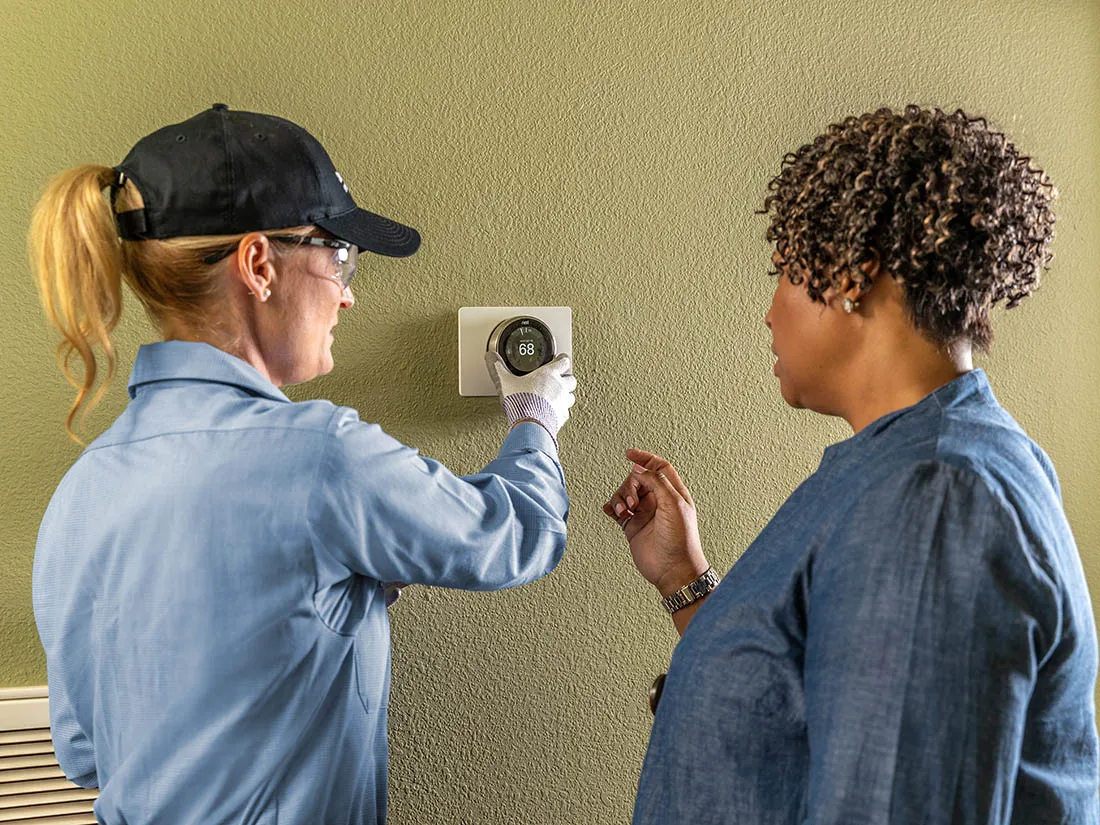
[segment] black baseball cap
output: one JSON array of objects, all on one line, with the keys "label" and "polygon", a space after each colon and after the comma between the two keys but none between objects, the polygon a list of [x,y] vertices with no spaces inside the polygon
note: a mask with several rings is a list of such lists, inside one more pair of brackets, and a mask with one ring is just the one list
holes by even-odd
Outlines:
[{"label": "black baseball cap", "polygon": [[358,207],[323,146],[303,128],[277,116],[228,109],[227,105],[219,103],[182,123],[166,126],[141,139],[115,169],[117,176],[112,187],[112,198],[129,177],[143,197],[144,208],[115,214],[120,236],[128,240],[159,239],[186,236],[236,234],[314,224],[361,249],[393,257],[411,256],[420,246],[420,234],[412,228]]}]

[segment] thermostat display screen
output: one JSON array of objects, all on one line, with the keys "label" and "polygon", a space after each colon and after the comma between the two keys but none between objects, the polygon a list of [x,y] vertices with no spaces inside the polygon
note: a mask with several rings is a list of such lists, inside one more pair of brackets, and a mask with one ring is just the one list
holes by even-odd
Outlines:
[{"label": "thermostat display screen", "polygon": [[498,353],[504,361],[509,370],[516,375],[525,375],[550,362],[556,356],[555,343],[552,332],[546,324],[537,318],[525,317],[513,317],[500,322],[490,336],[487,349]]},{"label": "thermostat display screen", "polygon": [[525,325],[517,328],[509,334],[505,342],[504,351],[504,357],[506,362],[517,370],[524,373],[531,372],[548,361],[547,355],[548,343],[541,331],[530,325]]}]

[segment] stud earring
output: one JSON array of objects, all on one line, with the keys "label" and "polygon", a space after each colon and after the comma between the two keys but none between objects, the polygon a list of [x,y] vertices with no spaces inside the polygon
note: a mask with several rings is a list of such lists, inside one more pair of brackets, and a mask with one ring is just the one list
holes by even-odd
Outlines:
[{"label": "stud earring", "polygon": [[859,307],[859,301],[853,301],[846,297],[843,301],[842,306],[845,313],[850,314],[857,308]]}]

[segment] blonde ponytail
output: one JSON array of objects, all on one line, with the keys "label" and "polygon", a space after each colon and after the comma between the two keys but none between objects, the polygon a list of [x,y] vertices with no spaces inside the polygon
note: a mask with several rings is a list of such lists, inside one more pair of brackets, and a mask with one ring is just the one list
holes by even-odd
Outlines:
[{"label": "blonde ponytail", "polygon": [[[227,308],[227,262],[209,265],[204,258],[238,243],[245,234],[177,237],[164,239],[119,240],[113,209],[103,191],[115,181],[115,171],[109,167],[89,165],[64,172],[53,178],[33,211],[29,239],[31,266],[47,318],[63,334],[56,353],[61,370],[78,393],[66,420],[66,430],[74,442],[86,446],[73,430],[73,421],[82,407],[81,426],[105,393],[116,369],[115,351],[110,336],[121,314],[121,284],[124,279],[134,293],[151,323],[164,335],[169,325],[174,335],[210,343],[232,353],[239,349],[241,332],[237,320]],[[121,212],[144,208],[144,199],[131,180],[127,180],[115,197],[114,208]],[[105,380],[93,397],[88,397],[99,373],[95,349],[98,345],[106,359]],[[70,362],[75,352],[84,364],[82,380],[74,377]],[[313,226],[280,228],[282,234],[308,234]]]},{"label": "blonde ponytail", "polygon": [[[123,255],[112,211],[103,191],[113,180],[115,173],[110,167],[87,165],[61,173],[51,180],[33,212],[29,237],[30,260],[39,295],[48,320],[59,329],[63,337],[56,350],[56,358],[65,376],[78,393],[66,420],[66,429],[72,439],[85,446],[72,427],[76,413],[87,403],[81,418],[82,426],[88,413],[101,400],[115,371],[116,359],[110,336],[120,317]],[[106,373],[102,386],[89,401],[88,397],[99,373],[95,351],[96,345],[102,349],[106,359]],[[83,362],[83,377],[79,381],[74,375],[70,362],[75,352]]]}]

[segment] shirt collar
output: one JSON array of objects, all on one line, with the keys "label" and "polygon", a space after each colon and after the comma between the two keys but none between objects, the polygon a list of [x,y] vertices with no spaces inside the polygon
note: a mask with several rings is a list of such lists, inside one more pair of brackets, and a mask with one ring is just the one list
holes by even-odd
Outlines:
[{"label": "shirt collar", "polygon": [[889,413],[870,423],[858,433],[840,442],[828,446],[824,452],[823,461],[845,454],[887,430],[899,419],[963,405],[985,405],[997,403],[985,373],[981,368],[974,368],[937,389],[915,404]]},{"label": "shirt collar", "polygon": [[914,405],[887,414],[869,424],[857,436],[866,434],[867,438],[873,437],[884,430],[900,417],[930,408],[942,410],[970,403],[994,400],[991,388],[985,373],[981,368],[974,368],[954,379],[926,396]]},{"label": "shirt collar", "polygon": [[227,384],[241,388],[252,394],[290,403],[290,399],[278,388],[247,362],[207,343],[173,340],[143,345],[139,348],[128,384],[128,392],[131,399],[135,398],[140,387],[162,381],[191,380]]}]

